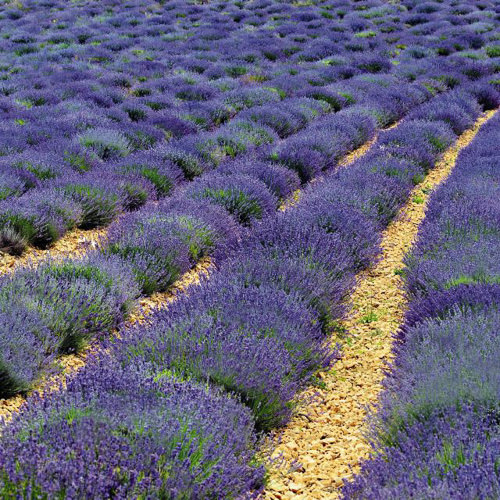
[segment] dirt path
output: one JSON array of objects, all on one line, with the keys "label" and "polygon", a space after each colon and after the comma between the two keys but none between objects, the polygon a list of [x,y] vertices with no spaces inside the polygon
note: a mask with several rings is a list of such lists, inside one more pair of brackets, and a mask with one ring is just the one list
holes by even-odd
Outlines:
[{"label": "dirt path", "polygon": [[419,225],[423,219],[431,191],[449,175],[454,166],[459,151],[470,143],[480,128],[496,112],[492,111],[481,116],[472,129],[464,132],[428,175],[423,183],[415,188],[408,203],[383,234],[381,259],[374,267],[358,276],[356,288],[352,296],[353,308],[350,318],[342,323],[349,332],[349,338],[343,347],[343,357],[335,366],[333,370],[320,374],[325,387],[308,389],[303,396],[316,395],[312,403],[300,412],[276,439],[279,443],[272,456],[281,458],[270,475],[268,487],[264,497],[268,499],[337,499],[343,478],[352,476],[351,466],[356,472],[360,460],[369,456],[370,447],[364,438],[366,409],[375,403],[380,392],[384,366],[391,356],[392,335],[400,324],[406,307],[406,300],[402,288],[402,279],[395,272],[403,267],[403,257],[409,250],[416,237]]},{"label": "dirt path", "polygon": [[49,249],[41,250],[30,247],[24,252],[22,256],[14,256],[4,253],[0,253],[0,275],[15,271],[16,268],[24,266],[28,264],[35,264],[51,256],[56,258],[73,257],[77,257],[86,253],[91,249],[96,248],[100,242],[104,241],[109,228],[109,227],[92,230],[75,230],[71,231],[53,244]]}]

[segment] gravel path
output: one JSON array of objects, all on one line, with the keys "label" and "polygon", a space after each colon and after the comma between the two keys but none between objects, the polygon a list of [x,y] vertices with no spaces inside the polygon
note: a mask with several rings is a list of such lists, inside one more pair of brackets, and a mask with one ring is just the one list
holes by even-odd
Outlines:
[{"label": "gravel path", "polygon": [[98,244],[103,242],[108,232],[109,226],[108,227],[91,230],[74,230],[69,232],[56,242],[49,248],[45,250],[41,250],[30,247],[24,252],[22,256],[14,256],[0,252],[0,275],[12,272],[17,268],[25,266],[28,264],[36,264],[49,257],[59,258],[70,257],[74,258],[85,254],[91,249],[96,248]]},{"label": "gravel path", "polygon": [[385,365],[391,355],[392,335],[401,323],[406,306],[401,277],[394,272],[403,267],[403,257],[409,250],[416,237],[419,225],[425,216],[425,211],[432,190],[447,178],[453,168],[459,151],[470,143],[482,125],[493,116],[494,111],[483,114],[473,128],[462,134],[420,185],[415,188],[408,203],[383,234],[381,259],[374,267],[358,276],[356,288],[352,296],[353,309],[349,318],[342,325],[350,334],[343,347],[343,357],[332,370],[320,374],[323,384],[323,388],[311,388],[305,392],[304,397],[313,399],[274,440],[279,443],[272,455],[276,460],[264,497],[268,499],[332,499],[338,497],[343,478],[349,477],[357,470],[360,460],[368,457],[370,448],[365,438],[367,409],[375,403],[381,388]]}]

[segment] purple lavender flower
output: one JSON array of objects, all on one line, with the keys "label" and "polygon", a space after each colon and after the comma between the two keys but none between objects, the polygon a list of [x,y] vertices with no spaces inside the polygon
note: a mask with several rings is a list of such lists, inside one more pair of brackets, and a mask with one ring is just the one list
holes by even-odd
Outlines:
[{"label": "purple lavender flower", "polygon": [[205,199],[223,207],[241,223],[248,226],[256,219],[261,219],[274,212],[278,202],[263,182],[242,174],[226,175],[211,173],[189,185],[184,192],[185,197],[195,199]]},{"label": "purple lavender flower", "polygon": [[[31,495],[104,498],[126,498],[138,495],[205,498],[234,497],[261,488],[264,468],[253,460],[255,441],[252,419],[247,410],[235,400],[204,387],[163,375],[154,380],[143,375],[146,367],[137,365],[132,369],[122,369],[115,360],[105,357],[91,363],[69,382],[66,390],[43,398],[32,397],[27,408],[2,434],[0,493],[5,496],[15,491]],[[33,424],[50,419],[44,426]]]}]

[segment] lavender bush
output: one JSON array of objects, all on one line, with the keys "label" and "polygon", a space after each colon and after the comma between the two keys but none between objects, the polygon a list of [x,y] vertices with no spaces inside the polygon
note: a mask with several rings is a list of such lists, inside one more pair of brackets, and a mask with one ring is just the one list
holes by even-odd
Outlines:
[{"label": "lavender bush", "polygon": [[397,445],[386,448],[377,448],[379,455],[374,459],[363,464],[361,474],[343,488],[344,498],[355,499],[369,498],[378,499],[423,498],[435,499],[455,497],[460,498],[494,498],[500,494],[500,483],[497,464],[499,442],[498,431],[498,415],[494,413],[483,413],[466,406],[458,409],[451,408],[445,412],[435,411],[424,420],[418,420],[400,430],[397,436]]},{"label": "lavender bush", "polygon": [[83,344],[96,335],[108,332],[122,321],[130,310],[133,301],[138,295],[138,289],[132,276],[119,261],[91,255],[82,261],[67,260],[61,264],[49,261],[35,269],[27,268],[11,276],[3,277],[0,286],[0,301],[4,304],[15,302],[31,311],[37,312],[41,319],[41,324],[49,328],[55,340],[49,348],[54,352],[73,352],[81,348]]},{"label": "lavender bush", "polygon": [[[200,386],[174,379],[166,374],[155,381],[143,374],[143,367],[137,366],[132,370],[124,370],[113,360],[105,357],[90,364],[69,383],[66,391],[43,399],[35,397],[29,410],[13,422],[2,436],[0,490],[3,496],[20,493],[31,496],[61,497],[124,498],[139,496],[166,496],[171,498],[237,496],[259,487],[262,480],[262,466],[251,460],[255,443],[252,420],[247,410],[236,401]],[[50,424],[36,425],[50,417]],[[97,441],[101,444],[98,449],[93,445]]]},{"label": "lavender bush", "polygon": [[38,376],[41,369],[51,361],[50,351],[54,344],[53,334],[43,322],[41,315],[34,310],[19,304],[12,300],[10,302],[4,300],[0,314],[1,335],[0,340],[1,349],[0,366],[0,394],[3,399],[18,393],[27,391]]},{"label": "lavender bush", "polygon": [[223,275],[208,285],[195,290],[186,300],[181,300],[169,309],[161,310],[154,314],[145,330],[143,326],[129,332],[124,344],[117,346],[118,356],[127,366],[145,362],[150,363],[153,377],[165,370],[171,371],[181,376],[210,381],[238,394],[252,409],[259,427],[265,429],[278,425],[289,417],[291,408],[290,400],[302,380],[319,368],[329,364],[333,355],[321,346],[322,332],[314,314],[297,294],[284,292],[271,286],[245,287],[233,282],[226,283]]},{"label": "lavender bush", "polygon": [[188,186],[183,196],[197,200],[204,199],[223,207],[234,216],[239,223],[249,226],[255,219],[261,219],[275,210],[277,206],[277,200],[262,181],[254,179],[244,174],[227,176],[214,173],[204,177]]}]

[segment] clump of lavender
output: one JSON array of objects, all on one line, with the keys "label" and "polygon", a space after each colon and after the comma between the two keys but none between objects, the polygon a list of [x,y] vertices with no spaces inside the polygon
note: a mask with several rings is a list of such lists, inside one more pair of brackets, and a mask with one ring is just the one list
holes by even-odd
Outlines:
[{"label": "clump of lavender", "polygon": [[282,199],[294,192],[300,186],[300,182],[296,173],[282,165],[275,163],[263,161],[253,156],[244,156],[234,161],[229,161],[221,164],[217,170],[218,173],[222,173],[227,175],[234,174],[243,174],[257,179],[263,182],[275,196]]},{"label": "clump of lavender", "polygon": [[258,426],[263,429],[269,429],[288,420],[293,407],[291,401],[295,392],[318,368],[329,365],[335,355],[321,346],[322,331],[313,313],[293,292],[289,294],[269,286],[246,287],[226,281],[223,275],[214,285],[197,290],[185,300],[176,303],[173,309],[161,310],[153,316],[147,328],[137,327],[124,335],[124,344],[117,345],[117,356],[126,366],[144,363],[149,366],[153,377],[167,369],[180,376],[202,380],[207,380],[239,395],[252,410]]},{"label": "clump of lavender", "polygon": [[[263,480],[263,467],[253,459],[255,442],[252,419],[248,411],[235,400],[202,386],[170,377],[167,373],[153,379],[144,375],[144,366],[137,365],[132,369],[125,369],[107,356],[91,363],[69,382],[66,390],[41,398],[32,398],[26,412],[16,418],[2,434],[0,457],[0,491],[3,497],[22,492],[28,496],[126,498],[137,496],[211,498],[235,498],[251,490],[259,490]],[[47,424],[42,426],[35,424],[48,419]]]},{"label": "clump of lavender", "polygon": [[133,276],[119,260],[92,255],[81,261],[66,260],[60,263],[49,261],[33,269],[29,267],[4,278],[0,284],[0,304],[9,304],[15,302],[31,311],[36,312],[41,319],[41,324],[48,328],[55,340],[50,347],[51,352],[76,352],[96,335],[106,334],[121,323],[130,311],[133,301],[139,294],[138,289]]},{"label": "clump of lavender", "polygon": [[184,178],[182,170],[178,166],[171,162],[161,158],[161,155],[152,153],[143,152],[130,155],[124,159],[118,162],[112,167],[119,175],[127,177],[133,175],[142,177],[151,183],[154,187],[158,198],[164,197],[170,194],[173,188],[179,184]]},{"label": "clump of lavender", "polygon": [[123,134],[116,130],[99,128],[91,129],[79,135],[78,140],[80,144],[94,153],[103,160],[108,160],[120,157],[125,156],[131,152],[130,144],[126,137]]},{"label": "clump of lavender", "polygon": [[48,247],[67,232],[80,224],[82,219],[82,211],[80,206],[61,196],[57,190],[50,188],[31,190],[20,197],[0,203],[0,224],[2,231],[3,247],[7,249],[12,253],[21,253],[24,248],[23,242],[41,248]]},{"label": "clump of lavender", "polygon": [[498,455],[500,451],[500,437],[498,433],[498,414],[494,412],[483,412],[466,405],[458,408],[451,407],[445,411],[439,410],[434,411],[424,419],[419,419],[401,429],[396,436],[396,445],[389,447],[376,447],[378,454],[375,458],[363,463],[361,473],[350,482],[345,483],[343,490],[343,499],[362,499],[366,498],[381,499],[420,498],[436,499],[457,497],[466,498],[494,498],[500,496],[500,476],[498,472]]},{"label": "clump of lavender", "polygon": [[43,321],[41,315],[31,308],[11,299],[2,301],[0,308],[0,397],[5,398],[28,390],[39,375],[40,371],[50,363],[56,340],[53,334]]},{"label": "clump of lavender", "polygon": [[78,226],[84,229],[89,229],[106,225],[110,223],[118,214],[121,210],[122,206],[120,198],[120,192],[114,184],[115,179],[98,171],[92,171],[83,177],[79,176],[69,177],[61,181],[57,184],[57,188],[62,195],[70,199],[81,207],[82,211],[81,221]]},{"label": "clump of lavender", "polygon": [[277,200],[269,191],[263,182],[243,174],[225,175],[214,173],[204,177],[188,186],[184,194],[187,198],[198,199],[205,199],[226,209],[230,214],[234,215],[237,221],[244,225],[249,225],[257,219],[261,219],[275,211],[277,204]]},{"label": "clump of lavender", "polygon": [[183,219],[153,209],[144,213],[131,215],[111,229],[106,253],[119,256],[133,271],[143,293],[148,295],[158,291],[163,291],[191,267],[190,252],[191,248],[193,258],[202,253],[202,249],[210,240],[210,229],[204,227],[195,219],[187,217]]}]

